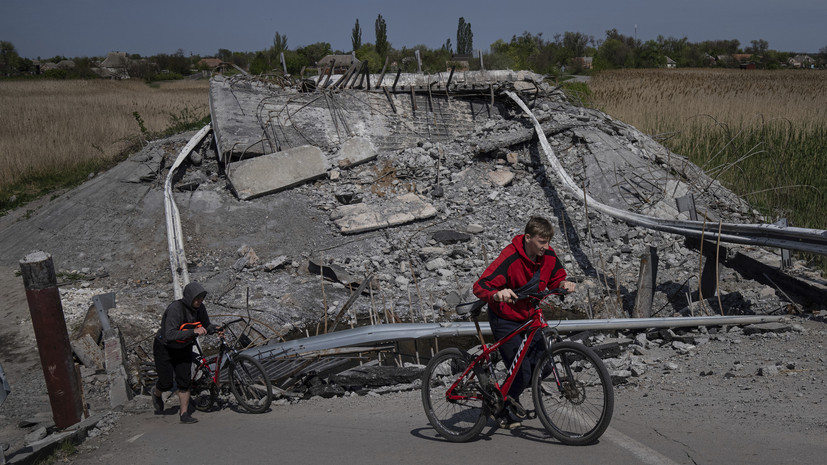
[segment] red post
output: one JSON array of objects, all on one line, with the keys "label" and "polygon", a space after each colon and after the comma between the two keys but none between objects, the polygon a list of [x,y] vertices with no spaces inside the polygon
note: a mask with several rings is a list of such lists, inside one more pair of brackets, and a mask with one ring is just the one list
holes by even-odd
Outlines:
[{"label": "red post", "polygon": [[83,405],[78,376],[75,370],[73,356],[58,289],[55,271],[51,255],[44,252],[33,252],[20,261],[21,270],[39,353],[55,424],[60,429],[74,425],[82,420]]}]

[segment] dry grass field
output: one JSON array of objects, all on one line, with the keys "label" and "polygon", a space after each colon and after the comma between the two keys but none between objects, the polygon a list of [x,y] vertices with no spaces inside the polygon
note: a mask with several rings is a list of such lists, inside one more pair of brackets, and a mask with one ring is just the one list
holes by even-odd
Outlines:
[{"label": "dry grass field", "polygon": [[[0,81],[0,154],[3,162],[0,166],[0,191],[10,195],[9,187],[32,180],[84,166],[91,166],[111,159],[149,134],[159,132],[184,119],[195,121],[208,115],[208,80],[167,82],[151,86],[141,81],[77,80],[29,80],[25,81]],[[144,132],[133,113],[138,113],[143,122]]]},{"label": "dry grass field", "polygon": [[797,70],[775,71],[687,69],[683,70],[621,70],[599,73],[590,81],[591,105],[652,135],[673,151],[684,155],[758,206],[772,220],[785,216],[796,226],[827,229],[827,97],[827,74],[821,71]]}]

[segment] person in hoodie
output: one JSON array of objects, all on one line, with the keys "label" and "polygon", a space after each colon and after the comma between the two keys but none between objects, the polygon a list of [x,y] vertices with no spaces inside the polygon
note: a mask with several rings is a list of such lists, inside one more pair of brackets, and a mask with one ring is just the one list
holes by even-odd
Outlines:
[{"label": "person in hoodie", "polygon": [[172,389],[174,380],[178,388],[177,392],[180,403],[180,423],[193,423],[197,422],[188,409],[190,397],[191,368],[193,361],[193,345],[197,336],[214,333],[220,329],[216,325],[211,324],[204,304],[204,299],[207,293],[199,283],[191,282],[185,286],[182,298],[174,301],[167,307],[163,315],[161,325],[154,339],[153,351],[158,379],[152,390],[153,405],[157,414],[164,414],[164,403],[161,393]]},{"label": "person in hoodie", "polygon": [[[531,317],[532,306],[528,299],[518,300],[515,291],[532,281],[537,283],[537,292],[548,289],[563,288],[570,292],[575,291],[575,284],[567,280],[567,274],[550,244],[554,231],[552,224],[543,217],[531,217],[525,228],[525,233],[514,237],[511,242],[487,268],[473,286],[473,292],[479,298],[487,302],[490,327],[496,340],[502,339]],[[542,353],[542,341],[537,337],[528,342],[529,350],[508,392],[508,407],[505,415],[500,422],[501,426],[511,428],[518,426],[526,414],[518,399],[530,382],[532,371]],[[506,366],[511,366],[518,353],[522,338],[516,336],[499,347]]]}]

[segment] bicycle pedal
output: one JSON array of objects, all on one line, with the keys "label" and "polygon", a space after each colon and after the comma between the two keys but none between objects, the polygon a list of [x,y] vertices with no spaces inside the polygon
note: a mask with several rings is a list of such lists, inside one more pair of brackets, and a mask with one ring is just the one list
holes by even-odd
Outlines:
[{"label": "bicycle pedal", "polygon": [[537,418],[536,411],[534,410],[526,410],[526,419],[531,420]]}]

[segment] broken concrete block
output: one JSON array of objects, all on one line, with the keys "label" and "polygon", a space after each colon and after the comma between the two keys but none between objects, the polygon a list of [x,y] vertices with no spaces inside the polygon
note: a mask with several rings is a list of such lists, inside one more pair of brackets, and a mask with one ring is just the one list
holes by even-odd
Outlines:
[{"label": "broken concrete block", "polygon": [[239,199],[245,200],[280,191],[326,175],[328,166],[327,159],[318,147],[306,145],[233,163],[229,167],[228,177]]},{"label": "broken concrete block", "polygon": [[334,158],[334,163],[340,168],[345,168],[354,166],[375,159],[378,153],[374,145],[369,139],[361,137],[352,137],[343,143]]},{"label": "broken concrete block", "polygon": [[772,365],[765,366],[759,367],[758,371],[758,375],[761,376],[768,377],[775,376],[779,374],[779,370],[777,366]]},{"label": "broken concrete block", "polygon": [[350,234],[374,230],[407,223],[420,219],[429,218],[435,216],[437,212],[433,205],[425,201],[414,193],[410,193],[382,202],[378,205],[370,205],[363,203],[352,205],[344,205],[335,209],[331,215],[331,219],[340,228],[340,232],[344,234]]},{"label": "broken concrete block", "polygon": [[270,272],[276,269],[284,267],[288,259],[285,255],[281,255],[269,261],[263,265],[263,269],[268,272]]},{"label": "broken concrete block", "polygon": [[445,244],[453,244],[461,242],[465,242],[470,241],[471,235],[467,233],[449,230],[440,230],[436,231],[432,234],[432,238],[438,242]]},{"label": "broken concrete block", "polygon": [[789,325],[782,323],[770,322],[768,323],[764,323],[749,325],[744,327],[743,331],[745,335],[749,335],[767,333],[782,333],[787,332],[791,329]]},{"label": "broken concrete block", "polygon": [[78,339],[71,341],[71,346],[74,353],[84,366],[97,370],[102,370],[104,367],[104,358],[103,353],[100,348],[90,335],[86,334]]},{"label": "broken concrete block", "polygon": [[506,186],[511,183],[515,176],[514,173],[509,170],[505,169],[499,169],[494,171],[490,171],[488,174],[488,178],[491,182],[497,186],[502,187]]}]

